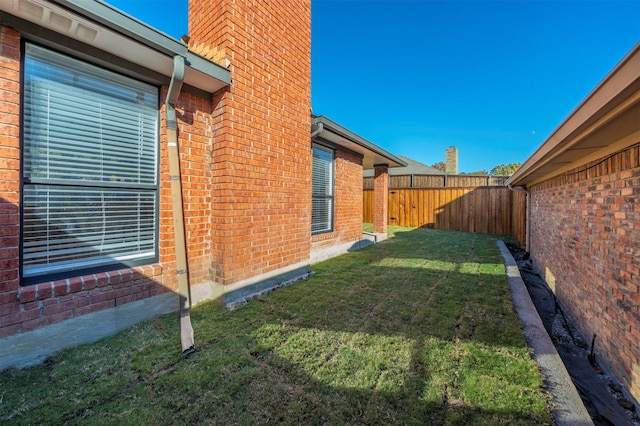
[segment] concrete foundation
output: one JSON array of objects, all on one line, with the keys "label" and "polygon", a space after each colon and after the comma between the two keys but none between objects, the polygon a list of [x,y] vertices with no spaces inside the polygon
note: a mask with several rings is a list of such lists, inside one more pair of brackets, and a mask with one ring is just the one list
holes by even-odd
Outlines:
[{"label": "concrete foundation", "polygon": [[[166,293],[161,295],[74,318],[27,332],[0,339],[0,370],[12,367],[23,368],[41,363],[49,356],[59,350],[86,343],[90,343],[111,335],[130,327],[141,321],[158,315],[177,311],[179,307],[179,299],[177,293]],[[230,308],[243,304],[248,299],[262,295],[276,289],[310,277],[312,273],[308,264],[302,264],[294,267],[259,276],[250,281],[246,281],[225,287],[210,282],[190,287],[192,305],[211,300],[216,300]]]},{"label": "concrete foundation", "polygon": [[268,277],[264,277],[260,281],[253,283],[249,283],[242,285],[233,285],[226,289],[222,300],[224,305],[232,309],[243,304],[249,299],[263,295],[272,291],[278,288],[284,287],[299,281],[307,279],[313,274],[309,265],[305,265]]},{"label": "concrete foundation", "polygon": [[40,328],[36,330],[7,337],[0,340],[0,370],[12,367],[23,368],[41,363],[49,356],[62,349],[96,341],[102,338],[112,335],[141,321],[158,315],[177,311],[179,306],[178,295],[174,293],[166,293],[161,295],[74,318],[65,321]]}]

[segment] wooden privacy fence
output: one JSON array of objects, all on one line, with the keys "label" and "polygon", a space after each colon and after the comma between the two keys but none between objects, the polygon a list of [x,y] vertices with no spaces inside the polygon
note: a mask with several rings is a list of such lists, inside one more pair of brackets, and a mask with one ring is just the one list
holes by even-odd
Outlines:
[{"label": "wooden privacy fence", "polygon": [[[486,176],[464,175],[423,175],[416,174],[412,175],[395,175],[389,176],[389,188],[419,188],[460,187],[497,186],[504,186],[508,176]],[[363,177],[363,189],[373,189],[373,177]]]},{"label": "wooden privacy fence", "polygon": [[[463,187],[459,188],[406,188],[389,190],[388,215],[388,225],[412,227],[426,227],[439,229],[498,234],[507,234],[515,236],[522,245],[525,241],[526,231],[526,193],[521,191],[513,191],[506,187]],[[373,222],[373,190],[365,189],[363,204],[364,222]]]}]

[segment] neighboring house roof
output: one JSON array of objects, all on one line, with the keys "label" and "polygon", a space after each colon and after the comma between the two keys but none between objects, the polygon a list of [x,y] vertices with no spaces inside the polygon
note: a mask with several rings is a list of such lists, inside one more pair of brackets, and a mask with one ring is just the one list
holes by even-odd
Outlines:
[{"label": "neighboring house roof", "polygon": [[[409,158],[405,156],[397,156],[407,164],[406,166],[392,169],[389,170],[389,175],[393,176],[400,175],[443,175],[447,174],[443,171],[416,161]],[[362,172],[364,177],[373,177],[374,174],[373,170],[366,170]]]},{"label": "neighboring house roof", "polygon": [[396,167],[407,166],[404,161],[374,144],[324,116],[312,116],[312,140],[323,140],[342,147],[350,151],[363,155],[363,169],[370,169],[379,164],[386,164],[391,168]]},{"label": "neighboring house roof", "polygon": [[[162,84],[168,84],[173,70],[173,57],[177,55],[184,57],[187,63],[184,79],[185,84],[208,93],[212,93],[230,84],[231,80],[229,71],[223,67],[189,51],[186,45],[107,4],[96,0],[58,0],[54,2],[42,0],[0,0],[0,10],[7,13],[0,14],[0,23],[23,29],[26,22],[76,40],[122,60],[122,64],[109,64],[113,67],[126,68],[132,64],[154,72],[164,77]],[[49,35],[33,30],[36,40],[47,43]],[[159,75],[148,77],[157,80]],[[138,73],[145,74],[141,69]]]},{"label": "neighboring house roof", "polygon": [[640,44],[639,42],[578,106],[525,163],[506,181],[509,186],[530,186],[615,153],[640,142]]}]

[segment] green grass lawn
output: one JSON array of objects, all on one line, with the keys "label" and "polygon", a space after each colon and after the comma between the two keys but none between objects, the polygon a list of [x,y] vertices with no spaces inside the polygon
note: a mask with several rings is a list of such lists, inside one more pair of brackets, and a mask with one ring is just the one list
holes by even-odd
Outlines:
[{"label": "green grass lawn", "polygon": [[521,331],[521,325],[513,307],[502,261],[494,236],[425,229],[390,228],[390,239],[372,247],[313,265],[315,276],[251,302],[231,312],[212,303],[199,305],[191,311],[198,352],[183,360],[180,354],[178,314],[163,315],[96,343],[59,352],[43,365],[22,371],[11,370],[0,373],[0,424],[247,424],[417,424],[551,424],[549,398]]}]

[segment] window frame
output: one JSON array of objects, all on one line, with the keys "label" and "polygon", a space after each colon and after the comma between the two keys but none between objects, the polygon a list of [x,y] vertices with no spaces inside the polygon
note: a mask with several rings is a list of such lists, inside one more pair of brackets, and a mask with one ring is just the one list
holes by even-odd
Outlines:
[{"label": "window frame", "polygon": [[[336,151],[334,148],[314,142],[312,145],[312,208],[311,231],[311,235],[316,235],[334,232],[335,226],[335,167]],[[313,169],[315,162],[314,154],[316,150],[331,154],[330,181],[328,187],[330,190],[330,194],[318,195],[314,193],[314,179],[315,175]],[[313,207],[314,201],[330,201],[330,207],[327,213],[327,227],[320,229],[314,230]]]},{"label": "window frame", "polygon": [[[20,134],[20,212],[19,269],[21,286],[149,264],[158,263],[159,255],[160,173],[160,157],[161,153],[160,138],[160,86],[97,64],[81,57],[23,38],[21,45],[22,59],[21,63]],[[35,158],[27,153],[27,145],[34,140],[27,141],[27,129],[25,125],[27,121],[37,119],[37,114],[27,111],[31,101],[27,99],[27,92],[32,93],[33,88],[26,88],[31,78],[28,73],[33,71],[27,66],[27,60],[41,61],[48,66],[57,67],[55,60],[46,61],[34,54],[29,56],[28,45],[52,55],[50,58],[60,55],[82,65],[77,71],[83,78],[108,85],[109,81],[124,84],[132,84],[132,88],[136,87],[150,97],[147,103],[147,112],[155,110],[155,113],[146,115],[154,120],[155,128],[150,131],[150,144],[145,145],[153,148],[153,164],[147,167],[147,176],[152,178],[152,183],[140,181],[136,183],[126,182],[119,183],[107,182],[104,178],[92,180],[49,178],[32,178],[27,175],[27,161],[33,162]],[[137,198],[138,222],[144,209],[153,218],[146,221],[149,226],[148,239],[140,239],[143,233],[137,235],[136,244],[153,239],[152,249],[146,250],[150,253],[132,257],[135,251],[127,251],[130,254],[109,259],[109,251],[98,251],[99,257],[79,257],[64,265],[56,265],[43,262],[33,267],[37,272],[25,273],[25,219],[26,209],[25,198],[29,192],[35,192],[44,188],[67,188],[66,197],[72,197],[76,188],[83,188],[87,191],[101,192],[103,198],[111,193],[119,193],[126,198]],[[100,149],[106,155],[118,154],[119,148],[106,149],[105,143],[100,143]],[[102,224],[102,236],[108,232],[105,223],[118,223],[116,218],[107,218]],[[152,200],[152,207],[144,208],[146,196]],[[114,92],[103,92],[112,100],[118,97]],[[52,87],[60,83],[52,78],[46,82]],[[96,86],[91,93],[100,94],[101,90]],[[47,204],[45,208],[48,216],[52,204]],[[105,201],[101,206],[102,210],[108,205]],[[82,100],[81,95],[76,95],[76,99]],[[125,138],[125,144],[133,140]],[[138,168],[138,176],[144,169]],[[60,123],[67,123],[62,118]],[[90,160],[86,166],[90,166]]]}]

